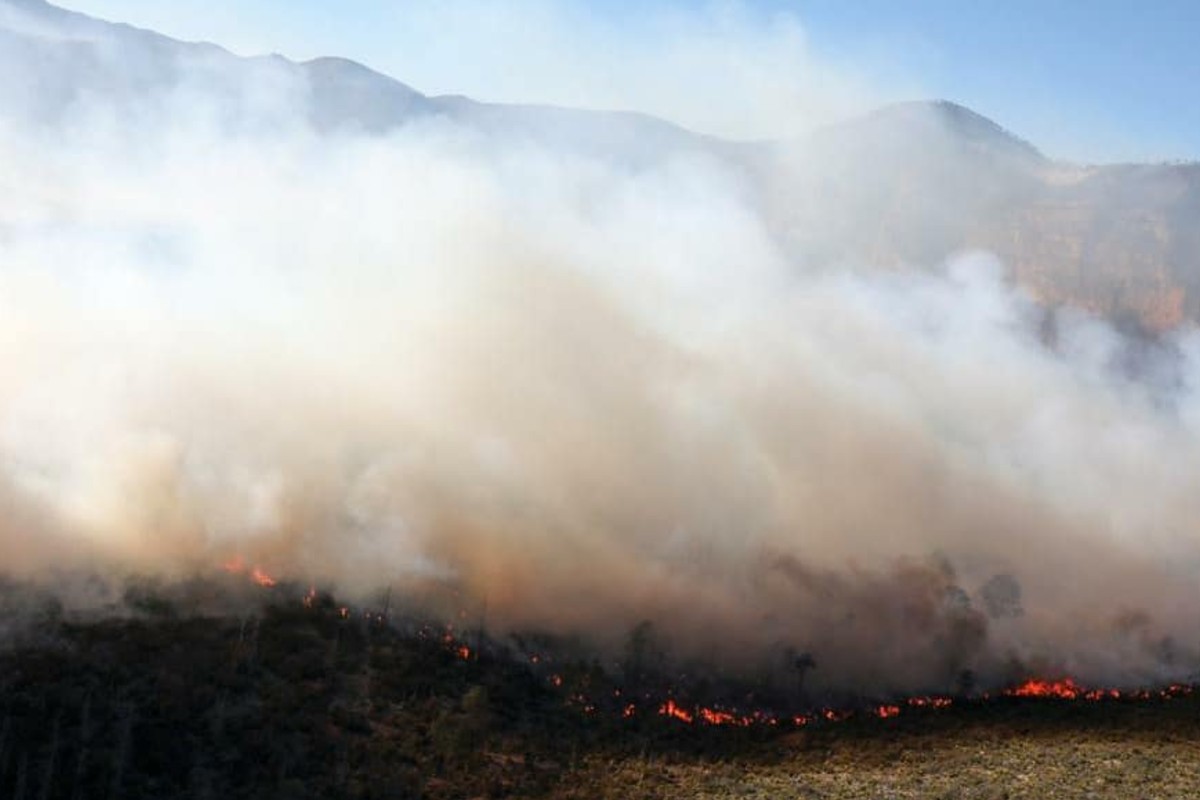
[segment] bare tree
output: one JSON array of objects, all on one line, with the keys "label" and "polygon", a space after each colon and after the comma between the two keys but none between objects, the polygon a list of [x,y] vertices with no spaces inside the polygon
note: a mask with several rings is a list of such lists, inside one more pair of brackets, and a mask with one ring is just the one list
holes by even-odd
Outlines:
[{"label": "bare tree", "polygon": [[128,760],[135,718],[135,711],[132,705],[127,703],[121,707],[118,728],[116,745],[113,756],[112,780],[110,786],[109,797],[113,800],[117,800],[121,797],[124,775]]},{"label": "bare tree", "polygon": [[60,707],[53,720],[50,745],[43,772],[40,796],[40,800],[49,800],[51,793],[57,768],[57,762],[61,736],[61,724],[64,710]]},{"label": "bare tree", "polygon": [[81,710],[79,736],[79,749],[77,757],[72,794],[72,800],[85,800],[84,789],[84,781],[89,753],[89,749],[91,737],[91,697],[89,693],[84,699],[83,705]]}]

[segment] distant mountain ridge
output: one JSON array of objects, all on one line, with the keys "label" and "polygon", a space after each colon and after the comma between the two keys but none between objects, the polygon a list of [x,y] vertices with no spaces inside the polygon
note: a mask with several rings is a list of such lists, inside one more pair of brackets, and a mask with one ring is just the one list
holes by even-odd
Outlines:
[{"label": "distant mountain ridge", "polygon": [[502,133],[638,166],[690,152],[723,160],[745,175],[781,245],[799,262],[815,267],[848,263],[888,268],[919,268],[937,264],[956,251],[969,248],[991,249],[1011,268],[1014,279],[1048,305],[1072,304],[1149,332],[1200,319],[1200,164],[1081,166],[1048,160],[1035,146],[974,111],[947,101],[899,103],[821,130],[800,142],[737,143],[698,134],[645,114],[486,103],[459,96],[430,96],[355,62],[331,57],[296,63],[276,55],[241,58],[214,44],[179,42],[151,31],[101,21],[36,0],[0,0],[0,114],[51,126],[84,100],[120,110],[185,89],[219,99],[225,125],[271,124],[272,103],[289,112],[299,107],[317,132],[355,130],[378,135],[420,119],[444,118],[489,135]]},{"label": "distant mountain ridge", "polygon": [[816,134],[819,139],[834,136],[841,138],[864,139],[878,146],[886,146],[886,137],[904,133],[927,134],[933,125],[951,133],[963,146],[982,148],[1016,160],[1043,162],[1048,161],[1036,147],[989,119],[965,107],[947,100],[917,101],[895,102],[860,117],[827,127]]},{"label": "distant mountain ridge", "polygon": [[[9,109],[25,106],[37,118],[54,120],[82,98],[120,102],[131,100],[131,89],[148,94],[189,87],[188,77],[200,76],[198,89],[216,89],[235,101],[239,82],[294,80],[304,84],[307,96],[297,99],[306,106],[309,120],[319,132],[353,129],[379,134],[421,118],[441,116],[486,130],[503,126],[531,136],[560,133],[576,143],[595,150],[636,139],[655,148],[720,147],[716,139],[695,134],[666,121],[633,112],[579,110],[537,105],[509,105],[480,102],[459,95],[427,96],[405,84],[351,60],[338,57],[322,57],[298,63],[277,55],[241,58],[212,43],[180,42],[155,32],[96,19],[37,0],[0,0],[0,67],[16,79],[0,85],[0,97]],[[25,86],[38,86],[34,97],[21,97],[22,76]]]}]

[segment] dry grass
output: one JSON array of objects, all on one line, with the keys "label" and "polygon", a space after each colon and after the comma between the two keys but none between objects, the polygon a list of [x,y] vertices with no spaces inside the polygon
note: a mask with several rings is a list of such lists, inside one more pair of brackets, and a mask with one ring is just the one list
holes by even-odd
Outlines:
[{"label": "dry grass", "polygon": [[592,757],[562,781],[552,796],[562,798],[942,798],[949,800],[1016,798],[1200,798],[1200,708],[1190,701],[1173,707],[1111,708],[1066,719],[1057,719],[1060,709],[1031,705],[997,713],[981,708],[959,719],[919,721],[893,726],[882,724],[783,736],[756,756],[727,760],[649,756],[619,759]]}]

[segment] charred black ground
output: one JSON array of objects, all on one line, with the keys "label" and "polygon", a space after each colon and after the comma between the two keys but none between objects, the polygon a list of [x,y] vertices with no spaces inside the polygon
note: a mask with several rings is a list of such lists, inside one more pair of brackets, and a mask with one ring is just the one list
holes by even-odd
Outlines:
[{"label": "charred black ground", "polygon": [[[588,657],[574,643],[530,635],[503,642],[392,611],[351,609],[325,594],[276,587],[268,592],[201,580],[172,592],[137,583],[122,597],[123,615],[70,620],[52,597],[11,585],[6,588],[8,619],[22,621],[0,658],[0,797],[27,798],[619,796],[715,796],[749,782],[790,779],[801,796],[838,796],[839,787],[873,792],[870,784],[794,781],[807,770],[827,776],[854,764],[848,775],[866,780],[876,767],[924,753],[926,767],[967,742],[985,760],[1024,746],[1046,753],[1058,743],[1122,742],[1149,767],[1200,744],[1200,703],[1184,691],[1103,702],[1012,697],[903,704],[899,715],[880,714],[873,700],[827,715],[814,707],[801,725],[792,718],[806,701],[800,688],[793,697],[754,693],[754,686],[701,675],[689,678],[654,665],[649,629],[631,632],[630,664],[623,673]],[[740,691],[740,710],[770,710],[776,719],[743,726],[701,717],[698,708],[731,708]],[[1017,779],[994,770],[996,778],[947,796],[977,796]]]}]

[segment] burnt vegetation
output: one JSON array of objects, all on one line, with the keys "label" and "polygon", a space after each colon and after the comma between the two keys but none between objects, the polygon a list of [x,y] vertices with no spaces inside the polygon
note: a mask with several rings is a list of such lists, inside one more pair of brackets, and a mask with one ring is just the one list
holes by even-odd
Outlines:
[{"label": "burnt vegetation", "polygon": [[[613,713],[622,683],[593,660],[569,655],[577,646],[543,636],[518,636],[503,644],[474,633],[456,636],[446,624],[341,606],[328,594],[273,590],[239,613],[194,613],[186,593],[141,584],[123,593],[120,615],[68,620],[53,599],[23,587],[7,587],[9,619],[18,620],[0,657],[0,797],[28,800],[47,798],[425,797],[547,792],[587,753],[598,747],[681,746],[690,735],[663,719],[630,720]],[[601,709],[584,695],[610,698]]]},{"label": "burnt vegetation", "polygon": [[[1026,737],[1068,732],[1146,732],[1188,740],[1194,735],[1196,703],[1188,697],[1124,703],[1078,704],[1014,697],[988,702],[960,700],[951,708],[908,707],[898,718],[880,718],[866,709],[836,724],[818,714],[810,724],[790,724],[787,717],[748,726],[706,723],[697,708],[796,707],[803,701],[805,674],[820,667],[812,654],[786,650],[793,688],[790,693],[672,662],[651,621],[634,627],[615,669],[579,642],[530,632],[500,640],[389,609],[344,608],[330,595],[285,586],[238,596],[238,590],[197,582],[182,590],[134,582],[114,606],[90,620],[67,614],[53,597],[21,586],[3,587],[9,646],[0,653],[0,797],[22,800],[109,798],[354,798],[552,796],[665,796],[695,790],[679,783],[751,765],[767,778],[787,765],[820,764],[855,747],[866,765],[882,753],[928,747],[930,737]],[[690,712],[663,714],[664,699]]]}]

